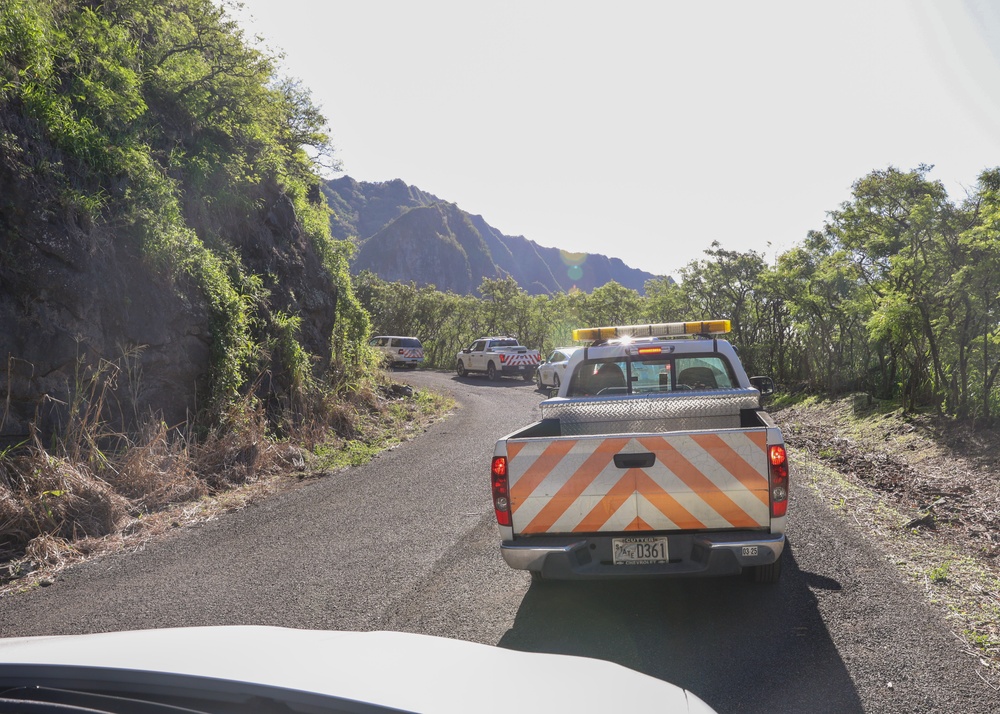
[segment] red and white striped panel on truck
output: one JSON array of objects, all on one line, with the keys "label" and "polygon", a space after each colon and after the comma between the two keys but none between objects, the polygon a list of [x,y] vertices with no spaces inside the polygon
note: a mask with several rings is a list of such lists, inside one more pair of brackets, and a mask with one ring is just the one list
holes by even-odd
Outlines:
[{"label": "red and white striped panel on truck", "polygon": [[540,352],[532,353],[520,353],[500,354],[501,363],[510,366],[535,366],[539,364],[541,360]]},{"label": "red and white striped panel on truck", "polygon": [[423,359],[424,356],[422,348],[399,348],[398,354],[405,358],[418,359]]},{"label": "red and white striped panel on truck", "polygon": [[766,429],[660,435],[512,440],[507,441],[512,519],[515,533],[526,534],[693,530],[767,527],[769,523],[769,492]]}]

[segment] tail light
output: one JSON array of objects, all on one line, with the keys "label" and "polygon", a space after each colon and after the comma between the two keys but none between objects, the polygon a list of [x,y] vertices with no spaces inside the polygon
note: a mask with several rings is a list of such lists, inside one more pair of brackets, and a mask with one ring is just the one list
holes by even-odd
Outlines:
[{"label": "tail light", "polygon": [[509,494],[507,460],[506,456],[494,456],[491,469],[492,494],[497,523],[502,526],[511,526],[511,518]]},{"label": "tail light", "polygon": [[768,451],[770,474],[770,508],[772,517],[781,517],[786,515],[788,502],[789,476],[789,470],[786,450],[783,445],[770,445]]},{"label": "tail light", "polygon": [[500,354],[499,357],[501,364],[505,363],[506,359],[506,355],[502,354]]}]

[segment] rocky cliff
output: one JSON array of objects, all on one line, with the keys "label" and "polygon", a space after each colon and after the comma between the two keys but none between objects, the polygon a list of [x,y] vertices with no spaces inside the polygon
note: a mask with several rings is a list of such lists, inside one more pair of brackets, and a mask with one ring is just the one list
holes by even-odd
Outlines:
[{"label": "rocky cliff", "polygon": [[[54,197],[44,183],[33,180],[22,163],[7,155],[0,162],[0,352],[6,361],[0,383],[5,402],[0,425],[0,448],[23,439],[35,423],[43,437],[64,432],[75,400],[98,383],[109,387],[102,416],[110,430],[129,429],[149,414],[157,414],[170,426],[181,425],[207,404],[212,388],[213,352],[218,350],[218,315],[203,287],[184,274],[174,274],[144,257],[131,230],[106,223],[92,223]],[[256,307],[255,339],[265,343],[275,314],[295,315],[301,320],[299,340],[321,365],[329,363],[338,289],[299,223],[289,198],[272,182],[253,189],[257,210],[212,227],[244,275],[259,275],[268,299]]]},{"label": "rocky cliff", "polygon": [[[89,422],[114,447],[148,419],[160,419],[170,427],[192,428],[195,413],[224,410],[255,389],[269,406],[287,404],[290,392],[331,364],[337,310],[353,301],[345,261],[330,239],[319,177],[301,145],[324,146],[321,117],[295,83],[279,83],[272,60],[246,43],[236,24],[211,0],[177,0],[165,9],[155,0],[120,3],[42,3],[29,0],[0,2],[0,312],[0,398],[0,449],[21,440],[35,428],[47,445],[65,438],[72,423]],[[350,332],[356,341],[366,332],[367,318],[356,308]]]}]

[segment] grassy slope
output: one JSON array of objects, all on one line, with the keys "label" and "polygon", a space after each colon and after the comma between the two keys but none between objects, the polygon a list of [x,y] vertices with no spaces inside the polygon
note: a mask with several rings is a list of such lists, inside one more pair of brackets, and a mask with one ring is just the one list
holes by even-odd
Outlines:
[{"label": "grassy slope", "polygon": [[996,679],[1000,679],[1000,480],[1000,465],[991,453],[998,436],[996,428],[974,429],[971,425],[925,416],[906,416],[899,410],[849,398],[836,401],[811,399],[772,410],[792,448],[793,461],[808,465],[809,478],[803,485],[816,491],[846,522],[876,540],[902,574],[923,590],[930,601],[941,608],[957,633],[968,644],[967,650]]}]

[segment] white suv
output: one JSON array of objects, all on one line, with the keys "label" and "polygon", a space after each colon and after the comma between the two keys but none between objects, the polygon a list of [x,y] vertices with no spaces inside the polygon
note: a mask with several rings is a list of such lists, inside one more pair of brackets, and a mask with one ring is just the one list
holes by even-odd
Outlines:
[{"label": "white suv", "polygon": [[393,336],[376,336],[369,341],[369,345],[379,350],[383,355],[386,365],[390,367],[404,366],[413,369],[424,362],[424,354],[422,345],[419,339],[415,337]]}]

